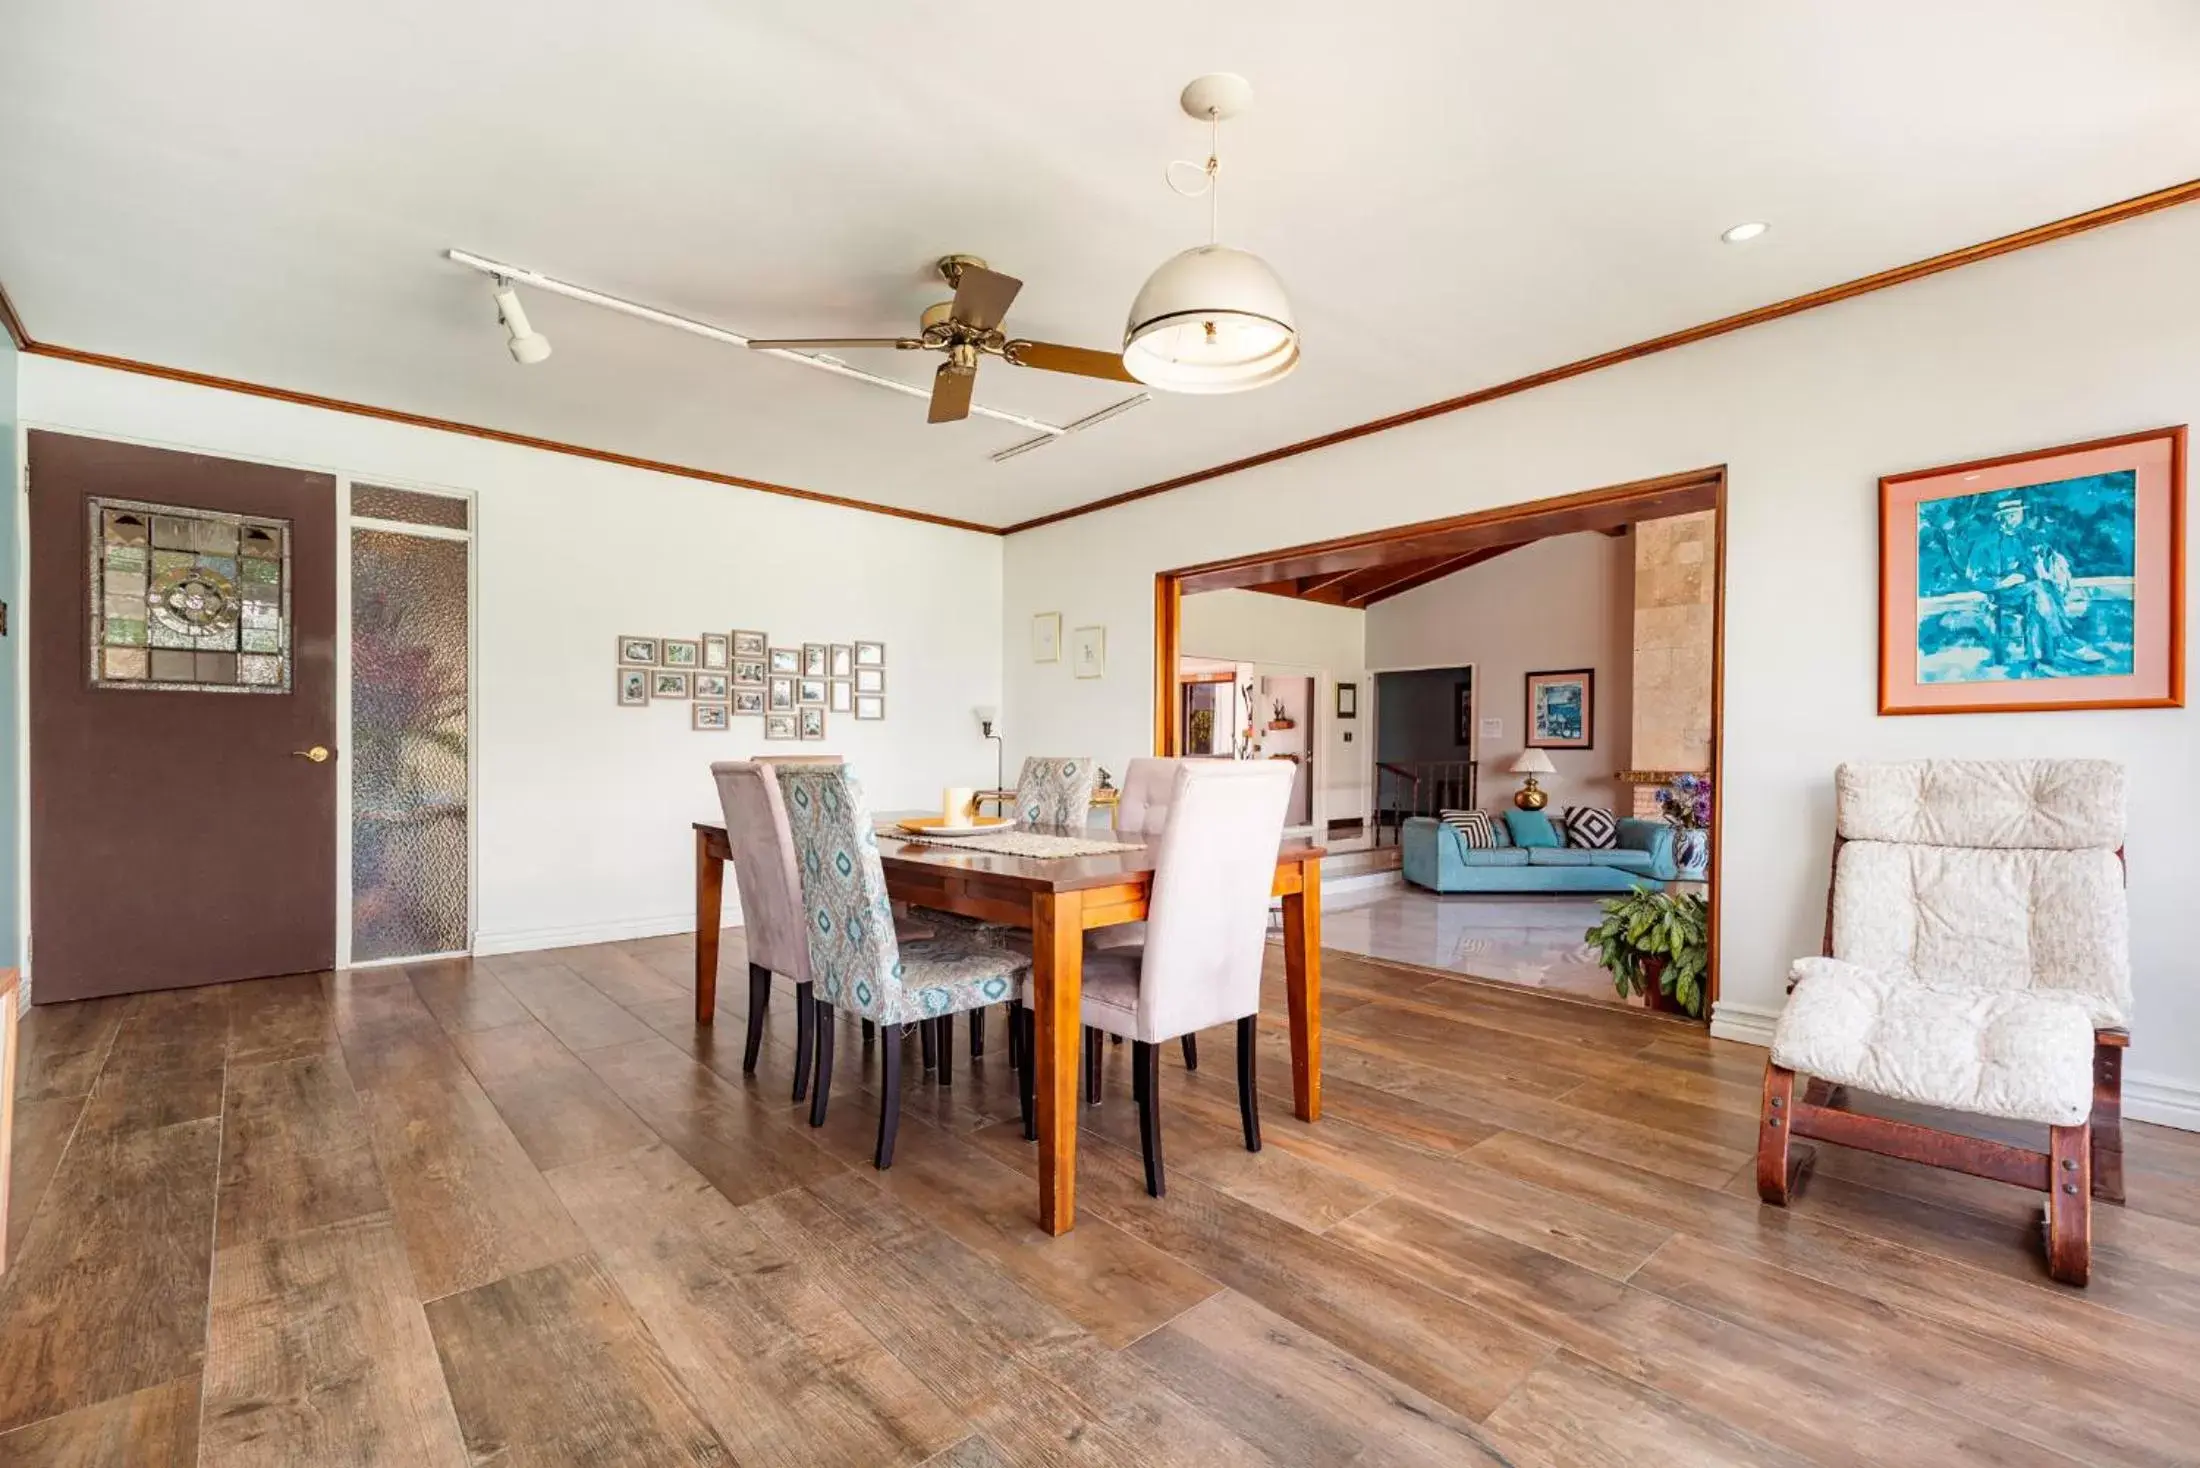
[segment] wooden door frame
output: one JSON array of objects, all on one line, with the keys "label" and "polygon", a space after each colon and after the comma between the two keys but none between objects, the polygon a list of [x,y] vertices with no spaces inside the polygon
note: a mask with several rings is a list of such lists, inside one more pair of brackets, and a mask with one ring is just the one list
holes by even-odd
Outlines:
[{"label": "wooden door frame", "polygon": [[1295,575],[1324,573],[1425,558],[1431,543],[1454,549],[1598,530],[1708,509],[1714,510],[1711,778],[1713,793],[1708,870],[1710,943],[1704,1021],[1708,1024],[1720,992],[1725,793],[1725,635],[1728,475],[1724,464],[1689,471],[1262,552],[1158,572],[1155,577],[1154,666],[1154,753],[1173,758],[1181,748],[1175,700],[1183,596],[1188,592],[1246,587]]}]

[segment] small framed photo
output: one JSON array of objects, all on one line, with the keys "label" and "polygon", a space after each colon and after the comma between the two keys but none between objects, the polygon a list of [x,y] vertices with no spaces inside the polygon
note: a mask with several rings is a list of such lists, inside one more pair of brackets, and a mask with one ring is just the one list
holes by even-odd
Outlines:
[{"label": "small framed photo", "polygon": [[795,701],[798,706],[824,707],[827,701],[827,679],[805,677],[797,680]]},{"label": "small framed photo", "polygon": [[621,665],[651,667],[657,666],[661,660],[658,639],[646,637],[622,636],[618,640],[618,660]]},{"label": "small framed photo", "polygon": [[644,668],[620,668],[618,676],[618,690],[617,701],[620,706],[644,706],[650,702],[650,690],[651,670]]},{"label": "small framed photo", "polygon": [[851,644],[835,644],[830,646],[829,667],[829,676],[838,679],[846,679],[852,677],[854,664],[854,650]]},{"label": "small framed photo", "polygon": [[883,668],[858,665],[853,685],[855,694],[880,694],[884,692],[884,672]]},{"label": "small framed photo", "polygon": [[694,668],[701,665],[701,645],[698,639],[669,639],[662,639],[662,665],[669,668]]},{"label": "small framed photo", "polygon": [[1105,629],[1101,625],[1076,628],[1072,635],[1072,658],[1073,676],[1080,679],[1096,679],[1104,676],[1105,662]]},{"label": "small framed photo", "polygon": [[764,736],[766,740],[793,740],[798,738],[798,729],[795,715],[790,712],[785,713],[769,713],[765,714]]},{"label": "small framed photo", "polygon": [[653,699],[688,699],[692,697],[691,676],[688,672],[659,669],[654,674],[651,692]]},{"label": "small framed photo", "polygon": [[732,712],[737,715],[750,716],[762,716],[765,712],[765,690],[737,687],[732,690]]},{"label": "small framed photo", "polygon": [[801,671],[801,650],[794,648],[773,648],[769,650],[767,659],[769,673],[773,675],[799,675]]},{"label": "small framed photo", "polygon": [[836,679],[830,682],[828,688],[828,707],[830,711],[838,713],[849,713],[852,708],[852,686],[849,681]]},{"label": "small framed photo", "polygon": [[730,685],[726,673],[699,672],[694,675],[693,690],[695,699],[723,702],[730,697]]},{"label": "small framed photo", "polygon": [[766,665],[762,657],[750,658],[736,654],[732,661],[731,684],[737,687],[764,687],[766,683]]},{"label": "small framed photo", "polygon": [[860,721],[883,720],[885,716],[883,695],[858,694],[853,698],[853,717]]},{"label": "small framed photo", "polygon": [[1341,719],[1356,719],[1357,705],[1357,684],[1340,682],[1336,686],[1336,718]]},{"label": "small framed photo", "polygon": [[767,633],[756,631],[734,630],[731,634],[733,655],[737,658],[751,658],[761,660],[766,656],[768,648]]},{"label": "small framed photo", "polygon": [[806,740],[821,740],[825,738],[826,722],[826,711],[820,707],[802,707],[798,712],[800,738]]},{"label": "small framed photo", "polygon": [[[1589,750],[1594,746],[1593,669],[1554,671],[1535,671],[1525,674],[1526,710],[1526,746],[1530,748]],[[1463,694],[1460,716],[1463,721],[1467,716]]]},{"label": "small framed photo", "polygon": [[1034,614],[1032,622],[1032,661],[1036,663],[1051,663],[1059,660],[1061,641],[1061,615],[1057,612]]},{"label": "small framed photo", "polygon": [[691,728],[696,731],[724,731],[730,728],[729,709],[724,703],[696,703],[691,706]]},{"label": "small framed photo", "polygon": [[859,669],[865,667],[883,667],[885,660],[885,647],[882,642],[868,641],[858,641],[853,644],[853,658],[855,666]]},{"label": "small framed photo", "polygon": [[829,658],[829,645],[805,643],[802,650],[802,676],[810,678],[823,678],[828,676]]},{"label": "small framed photo", "polygon": [[772,713],[791,712],[795,706],[795,678],[788,676],[773,676],[768,681],[767,709]]},{"label": "small framed photo", "polygon": [[729,665],[730,643],[726,633],[704,633],[701,638],[701,666],[706,669],[725,671]]}]

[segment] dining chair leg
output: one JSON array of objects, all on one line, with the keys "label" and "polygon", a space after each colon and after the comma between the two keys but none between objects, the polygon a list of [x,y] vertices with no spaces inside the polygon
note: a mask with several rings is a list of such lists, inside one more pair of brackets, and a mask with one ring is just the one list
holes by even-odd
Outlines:
[{"label": "dining chair leg", "polygon": [[797,1035],[792,1099],[797,1102],[805,1099],[812,1066],[815,1025],[815,1007],[812,1000],[813,985],[805,980],[796,986]]},{"label": "dining chair leg", "polygon": [[810,1122],[811,1127],[821,1127],[825,1122],[833,1062],[836,1025],[834,1010],[828,1001],[819,1000],[814,1002],[815,1069],[811,1099]]},{"label": "dining chair leg", "polygon": [[937,1080],[942,1087],[951,1086],[952,1059],[954,1035],[952,1015],[942,1015],[931,1021],[935,1035],[934,1049],[937,1057]]},{"label": "dining chair leg", "polygon": [[969,1011],[970,1053],[972,1059],[976,1060],[984,1057],[986,1045],[986,1020],[984,1006]]},{"label": "dining chair leg", "polygon": [[1008,1019],[1008,1060],[1011,1070],[1020,1070],[1024,1064],[1025,1049],[1023,1039],[1023,1029],[1020,1017],[1022,1007],[1019,1003],[1011,1002],[1006,1007]]},{"label": "dining chair leg", "polygon": [[1133,1045],[1134,1090],[1137,1094],[1141,1147],[1147,1192],[1158,1199],[1166,1194],[1159,1111],[1159,1084],[1158,1045],[1138,1040]]},{"label": "dining chair leg", "polygon": [[1180,1043],[1185,1067],[1187,1071],[1197,1072],[1198,1067],[1198,1059],[1197,1038],[1195,1034],[1188,1033],[1181,1037]]},{"label": "dining chair leg", "polygon": [[1084,1030],[1086,1082],[1086,1101],[1088,1105],[1098,1105],[1102,1097],[1102,1031],[1087,1025]]},{"label": "dining chair leg", "polygon": [[1248,1015],[1237,1020],[1237,1068],[1242,1127],[1247,1151],[1257,1152],[1261,1150],[1257,1080],[1257,1015]]},{"label": "dining chair leg", "polygon": [[934,1071],[937,1065],[936,1046],[936,1031],[929,1020],[919,1020],[918,1025],[923,1069],[928,1073]]},{"label": "dining chair leg", "polygon": [[880,1114],[874,1164],[878,1170],[886,1170],[892,1165],[902,1104],[901,1089],[901,1045],[887,1045],[881,1050]]},{"label": "dining chair leg", "polygon": [[875,1022],[869,1019],[862,1019],[861,1024],[861,1035],[863,1043],[867,1047],[874,1043],[876,1032]]},{"label": "dining chair leg", "polygon": [[753,1074],[759,1057],[772,980],[771,970],[752,962],[749,966],[749,1001],[742,1069],[743,1074]]},{"label": "dining chair leg", "polygon": [[1018,1094],[1025,1141],[1036,1142],[1038,1138],[1035,1099],[1035,1068],[1029,1061],[1035,1041],[1035,1014],[1019,1004],[1012,1012],[1012,1033],[1017,1034],[1019,1049],[1027,1061],[1018,1072]]}]

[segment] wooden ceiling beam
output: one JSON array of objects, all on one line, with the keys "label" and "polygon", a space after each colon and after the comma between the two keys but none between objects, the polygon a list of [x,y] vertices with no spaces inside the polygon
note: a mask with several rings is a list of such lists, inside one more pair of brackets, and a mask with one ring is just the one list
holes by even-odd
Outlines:
[{"label": "wooden ceiling beam", "polygon": [[1383,580],[1373,583],[1358,593],[1350,604],[1361,609],[1486,562],[1520,547],[1525,542],[1487,547],[1430,563],[1391,569]]}]

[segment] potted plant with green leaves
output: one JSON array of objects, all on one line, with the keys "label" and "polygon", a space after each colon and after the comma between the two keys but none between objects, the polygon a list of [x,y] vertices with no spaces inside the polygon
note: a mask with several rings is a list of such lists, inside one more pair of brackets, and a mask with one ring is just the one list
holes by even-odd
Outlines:
[{"label": "potted plant with green leaves", "polygon": [[1613,976],[1615,987],[1623,1000],[1639,992],[1650,1009],[1701,1017],[1704,1005],[1703,983],[1708,963],[1708,903],[1699,895],[1642,890],[1601,903],[1604,919],[1584,934],[1596,951],[1599,961]]}]

